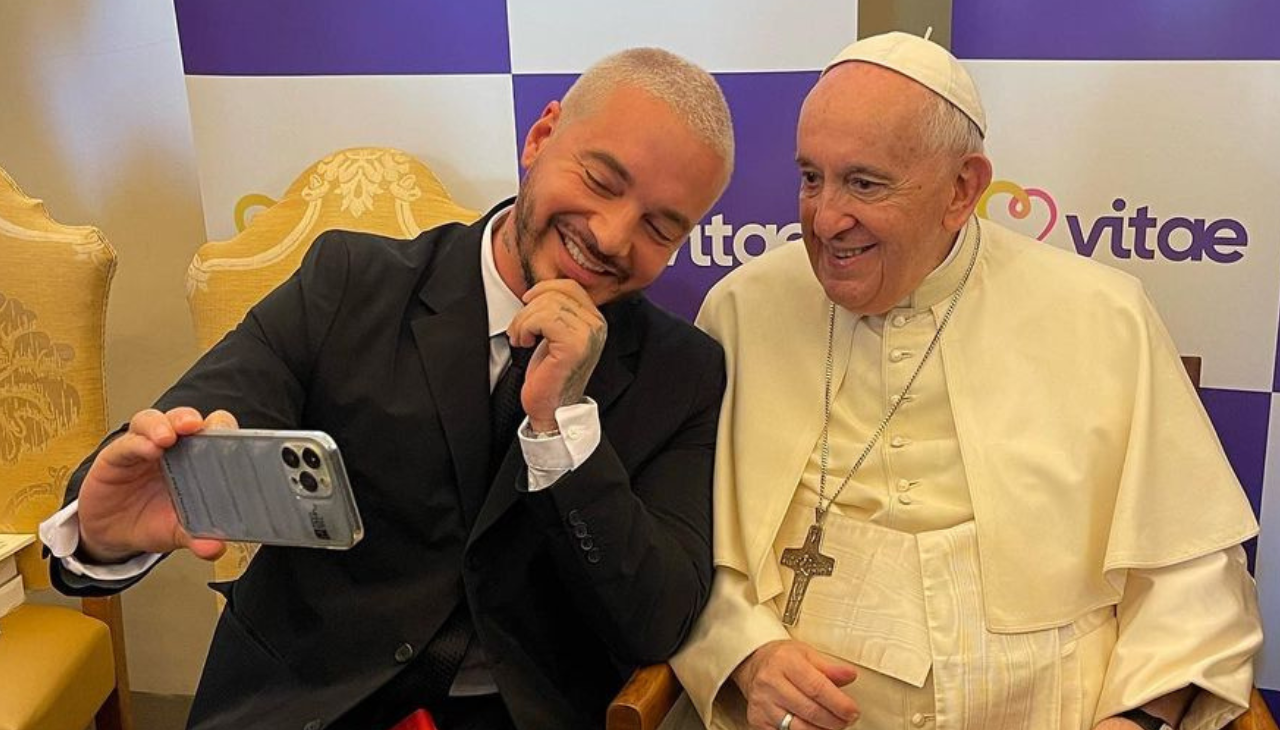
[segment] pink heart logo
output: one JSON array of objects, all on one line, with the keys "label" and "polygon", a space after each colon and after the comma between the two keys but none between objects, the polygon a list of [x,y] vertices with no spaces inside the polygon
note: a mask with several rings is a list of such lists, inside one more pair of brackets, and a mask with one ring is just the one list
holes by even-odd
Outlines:
[{"label": "pink heart logo", "polygon": [[999,180],[992,183],[982,197],[978,207],[978,215],[987,219],[987,205],[991,197],[1002,194],[1008,194],[1010,198],[1006,207],[1009,216],[1017,220],[1026,220],[1031,214],[1034,200],[1042,201],[1048,212],[1047,222],[1042,230],[1035,237],[1042,242],[1055,227],[1059,216],[1057,203],[1047,191],[1037,188],[1025,188],[1011,181]]}]

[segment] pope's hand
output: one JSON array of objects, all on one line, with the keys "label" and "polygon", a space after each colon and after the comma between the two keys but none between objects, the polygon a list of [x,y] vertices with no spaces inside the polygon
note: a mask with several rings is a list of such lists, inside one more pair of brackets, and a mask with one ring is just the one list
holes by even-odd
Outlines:
[{"label": "pope's hand", "polygon": [[216,411],[205,418],[193,408],[177,408],[165,413],[152,409],[139,412],[131,420],[127,432],[114,440],[98,454],[84,479],[79,496],[80,550],[92,561],[101,564],[118,562],[138,553],[165,553],[181,548],[188,549],[201,559],[212,560],[222,555],[226,547],[224,541],[191,537],[180,525],[162,469],[161,454],[176,443],[179,436],[192,434],[205,429],[234,429],[238,427],[235,418],[225,411]]},{"label": "pope's hand", "polygon": [[514,317],[507,331],[511,346],[526,348],[538,345],[529,364],[521,394],[522,404],[534,431],[551,431],[556,429],[555,410],[562,406],[582,402],[587,383],[598,361],[607,336],[607,323],[587,293],[577,282],[565,278],[539,282],[524,294],[525,307]]},{"label": "pope's hand", "polygon": [[839,688],[856,680],[857,672],[854,666],[823,654],[802,642],[794,640],[777,640],[764,645],[756,650],[736,668],[732,676],[748,703],[747,720],[753,730],[775,730],[788,712],[795,716],[790,725],[790,730],[840,730],[855,722],[859,716],[857,704]]}]

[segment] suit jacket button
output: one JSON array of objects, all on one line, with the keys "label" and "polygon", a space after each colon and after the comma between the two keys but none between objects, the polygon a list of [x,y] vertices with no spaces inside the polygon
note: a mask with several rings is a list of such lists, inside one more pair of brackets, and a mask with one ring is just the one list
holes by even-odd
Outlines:
[{"label": "suit jacket button", "polygon": [[567,515],[567,519],[570,524],[575,526],[585,524],[581,517],[580,512],[576,509],[571,509]]},{"label": "suit jacket button", "polygon": [[579,523],[574,526],[574,536],[578,538],[586,538],[589,533],[588,529],[586,525],[582,523]]},{"label": "suit jacket button", "polygon": [[323,726],[323,722],[318,719],[314,719],[309,721],[303,726],[303,730],[320,730]]},{"label": "suit jacket button", "polygon": [[400,664],[407,663],[414,655],[414,648],[408,643],[402,643],[396,650],[394,654],[395,661]]},{"label": "suit jacket button", "polygon": [[588,550],[586,557],[587,561],[592,564],[597,564],[601,561],[600,551],[595,548]]},{"label": "suit jacket button", "polygon": [[591,537],[583,537],[580,542],[580,546],[582,550],[590,552],[594,548],[594,543]]}]

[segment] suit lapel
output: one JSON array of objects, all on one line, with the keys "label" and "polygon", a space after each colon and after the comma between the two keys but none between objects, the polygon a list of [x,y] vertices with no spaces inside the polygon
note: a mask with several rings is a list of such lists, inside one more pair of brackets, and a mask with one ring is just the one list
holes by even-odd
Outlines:
[{"label": "suit lapel", "polygon": [[[636,354],[639,348],[640,336],[638,311],[641,301],[636,297],[604,306],[603,311],[609,324],[609,335],[599,361],[586,388],[586,395],[596,401],[603,426],[604,414],[633,380]],[[527,483],[522,472],[526,467],[517,438],[508,451],[481,510],[471,536],[472,543],[499,519],[516,500],[519,495],[516,485],[526,488]]]},{"label": "suit lapel", "polygon": [[489,215],[469,227],[438,232],[436,259],[419,293],[427,310],[412,321],[411,327],[442,426],[458,480],[460,501],[467,525],[474,523],[487,490],[489,438],[488,316],[481,277],[478,244]]},{"label": "suit lapel", "polygon": [[640,297],[633,297],[607,305],[602,309],[609,326],[609,335],[599,361],[586,390],[586,395],[596,402],[602,415],[634,379],[635,357],[639,347],[640,336],[639,327],[639,307],[644,306]]}]

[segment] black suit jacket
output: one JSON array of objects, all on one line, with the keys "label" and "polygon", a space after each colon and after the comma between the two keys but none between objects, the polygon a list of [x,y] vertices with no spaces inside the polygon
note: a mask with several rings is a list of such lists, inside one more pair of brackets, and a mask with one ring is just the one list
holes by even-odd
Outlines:
[{"label": "black suit jacket", "polygon": [[[341,446],[365,526],[365,539],[349,552],[264,547],[241,579],[220,588],[227,597],[189,723],[198,728],[314,728],[330,724],[401,671],[465,597],[500,691],[518,727],[527,730],[601,727],[608,702],[633,666],[665,659],[677,649],[707,599],[711,580],[711,481],[716,423],[724,383],[722,351],[711,339],[638,296],[607,305],[608,340],[586,392],[601,408],[603,439],[589,460],[543,492],[522,491],[526,471],[517,442],[489,484],[488,334],[478,246],[488,217],[470,226],[450,224],[405,241],[334,231],[317,240],[297,273],[252,309],[242,324],[199,361],[156,405],[160,410],[181,405],[234,412],[243,427],[321,429]],[[70,575],[55,560],[54,579],[66,593],[91,594],[122,588]],[[67,492],[75,499],[87,461]]]}]

